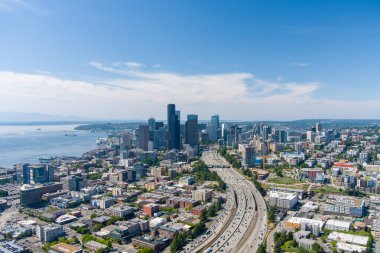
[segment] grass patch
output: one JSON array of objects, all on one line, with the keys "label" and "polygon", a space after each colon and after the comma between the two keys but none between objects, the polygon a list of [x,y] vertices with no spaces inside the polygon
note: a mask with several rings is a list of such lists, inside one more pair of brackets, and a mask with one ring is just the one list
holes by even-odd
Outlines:
[{"label": "grass patch", "polygon": [[296,179],[291,178],[287,177],[277,177],[273,178],[269,178],[267,181],[270,183],[281,184],[289,185],[294,184],[304,183],[303,182]]},{"label": "grass patch", "polygon": [[285,252],[295,252],[297,253],[302,251],[300,249],[296,247],[293,247],[289,244],[293,241],[287,241],[287,243],[286,241],[282,247],[281,245],[281,249]]},{"label": "grass patch", "polygon": [[347,195],[343,192],[345,191],[340,191],[340,190],[334,187],[328,185],[324,185],[323,187],[316,189],[314,189],[314,192],[317,193],[327,193],[336,194]]}]

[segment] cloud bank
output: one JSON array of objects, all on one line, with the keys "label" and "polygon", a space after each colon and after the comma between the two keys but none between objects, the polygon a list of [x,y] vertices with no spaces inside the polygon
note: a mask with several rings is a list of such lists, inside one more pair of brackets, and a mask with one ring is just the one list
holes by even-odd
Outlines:
[{"label": "cloud bank", "polygon": [[307,118],[379,118],[379,111],[380,101],[351,101],[317,98],[315,94],[320,88],[320,84],[316,82],[305,83],[275,82],[259,79],[252,74],[243,72],[215,74],[185,75],[177,73],[160,71],[158,65],[150,67],[137,62],[128,62],[105,64],[98,62],[90,62],[89,65],[97,69],[100,76],[104,72],[111,74],[112,78],[99,78],[95,81],[82,81],[61,79],[48,74],[31,74],[0,71],[0,112],[34,112],[63,115],[75,115],[81,117],[101,119],[144,119],[152,115],[160,119],[165,119],[167,103],[176,103],[181,111],[182,119],[188,114],[192,113],[199,114],[201,119],[207,119],[215,113],[219,113],[223,119],[238,120],[285,120]]}]

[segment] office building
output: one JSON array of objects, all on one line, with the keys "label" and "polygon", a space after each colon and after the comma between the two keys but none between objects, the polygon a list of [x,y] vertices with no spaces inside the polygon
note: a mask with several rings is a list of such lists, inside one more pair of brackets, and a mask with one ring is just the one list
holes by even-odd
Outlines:
[{"label": "office building", "polygon": [[79,191],[86,186],[84,178],[80,176],[74,175],[72,176],[70,176],[68,180],[68,187],[69,191]]},{"label": "office building", "polygon": [[281,130],[280,133],[279,138],[279,142],[281,143],[285,143],[287,142],[287,138],[288,136],[287,131],[283,130]]},{"label": "office building", "polygon": [[211,200],[212,196],[212,191],[211,191],[204,189],[200,189],[198,190],[192,191],[192,198],[196,200],[202,201],[202,202]]},{"label": "office building", "polygon": [[277,208],[286,209],[292,209],[298,202],[298,198],[296,194],[290,193],[276,192],[270,191],[269,194],[269,205],[272,206],[276,206]]},{"label": "office building", "polygon": [[63,189],[61,188],[63,188],[62,184],[58,183],[48,183],[50,184],[38,185],[30,185],[26,184],[20,187],[20,203],[22,206],[26,206],[40,203],[42,198],[42,195],[46,193],[51,193],[56,192]]},{"label": "office building", "polygon": [[137,130],[136,133],[137,143],[137,147],[145,151],[148,151],[149,133],[149,126],[147,125],[140,125]]},{"label": "office building", "polygon": [[316,127],[315,127],[317,132],[319,133],[322,132],[322,125],[319,121],[317,124],[316,122]]},{"label": "office building", "polygon": [[219,115],[215,115],[211,117],[211,129],[210,140],[213,141],[217,141],[219,138],[219,128],[220,126]]},{"label": "office building", "polygon": [[324,206],[324,212],[326,213],[330,213],[344,215],[348,215],[358,217],[360,217],[364,215],[365,207],[365,203],[364,199],[355,198],[343,196],[334,195],[334,196],[330,195],[330,197],[326,202]]},{"label": "office building", "polygon": [[152,117],[151,116],[148,120],[149,131],[150,130],[155,130],[155,124],[156,122],[154,118]]},{"label": "office building", "polygon": [[47,225],[38,225],[36,229],[36,235],[42,242],[47,243],[51,242],[56,240],[63,235],[64,231],[62,226],[61,225],[53,224],[49,224]]},{"label": "office building", "polygon": [[126,204],[118,204],[120,205],[115,205],[109,208],[109,210],[112,216],[114,216],[118,217],[123,218],[133,213],[134,208]]},{"label": "office building", "polygon": [[185,124],[185,144],[188,144],[193,147],[197,145],[198,145],[199,136],[198,131],[198,116],[193,114],[191,114],[187,116],[187,120]]},{"label": "office building", "polygon": [[167,119],[168,129],[167,142],[167,146],[169,150],[174,149],[180,149],[180,117],[179,119],[180,114],[178,110],[177,112],[174,104],[168,104],[167,107]]}]

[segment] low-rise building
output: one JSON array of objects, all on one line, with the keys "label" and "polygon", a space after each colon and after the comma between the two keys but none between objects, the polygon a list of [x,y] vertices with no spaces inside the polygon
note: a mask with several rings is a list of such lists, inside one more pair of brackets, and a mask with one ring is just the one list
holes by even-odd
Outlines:
[{"label": "low-rise building", "polygon": [[325,225],[325,228],[329,230],[336,230],[345,231],[349,231],[350,229],[351,222],[347,221],[331,219],[327,221]]},{"label": "low-rise building", "polygon": [[132,214],[134,210],[134,208],[126,204],[122,204],[120,205],[116,205],[109,208],[109,212],[110,212],[112,216],[116,216],[122,218],[126,217],[127,216]]},{"label": "low-rise building", "polygon": [[64,232],[63,227],[60,225],[54,224],[51,224],[47,225],[38,225],[36,229],[36,235],[42,242],[46,243],[54,241],[61,237]]},{"label": "low-rise building", "polygon": [[295,229],[299,229],[305,231],[310,231],[315,235],[319,235],[319,234],[322,230],[323,224],[324,226],[324,221],[299,217],[290,217],[285,223],[285,225],[286,229],[295,230]]},{"label": "low-rise building", "polygon": [[327,238],[328,241],[333,241],[346,243],[359,245],[362,246],[366,246],[369,238],[367,237],[369,236],[362,236],[349,234],[337,232],[333,231],[335,232],[330,233],[328,237]]},{"label": "low-rise building", "polygon": [[96,252],[100,250],[103,250],[107,249],[107,246],[101,243],[100,243],[92,240],[90,241],[85,243],[84,246],[84,247],[87,252],[91,252],[92,253]]},{"label": "low-rise building", "polygon": [[82,253],[82,249],[65,243],[60,243],[55,245],[54,245],[50,247],[49,253]]},{"label": "low-rise building", "polygon": [[277,208],[286,209],[291,209],[297,204],[298,200],[298,196],[292,193],[274,192],[270,191],[269,194],[269,205],[272,206],[276,206]]},{"label": "low-rise building", "polygon": [[198,190],[192,191],[192,198],[196,200],[203,201],[201,202],[209,201],[212,197],[212,191],[204,189],[200,189]]},{"label": "low-rise building", "polygon": [[327,213],[331,213],[343,215],[348,215],[358,217],[360,217],[364,215],[365,207],[365,202],[363,199],[344,196],[330,195],[329,198],[324,206],[324,212]]}]

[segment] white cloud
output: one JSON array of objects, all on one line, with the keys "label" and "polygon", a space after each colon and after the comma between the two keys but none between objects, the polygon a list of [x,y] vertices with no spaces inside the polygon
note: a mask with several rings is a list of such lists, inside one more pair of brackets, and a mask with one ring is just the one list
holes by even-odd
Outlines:
[{"label": "white cloud", "polygon": [[144,71],[140,68],[126,64],[121,65],[115,64],[105,65],[98,62],[91,62],[90,65],[100,70],[116,74],[114,78],[107,78],[92,82],[87,82],[61,79],[47,74],[29,74],[0,71],[0,105],[1,111],[37,112],[49,114],[74,115],[90,118],[107,119],[143,119],[153,115],[158,118],[164,119],[166,114],[166,103],[176,103],[184,116],[190,113],[199,114],[201,119],[208,119],[211,114],[219,113],[223,119],[244,119],[249,120],[276,119],[280,120],[306,118],[379,118],[378,110],[380,101],[339,101],[316,98],[314,93],[319,89],[320,85],[316,82],[306,83],[272,82],[256,78],[252,73],[226,73],[220,74],[186,75],[171,72],[149,71]]},{"label": "white cloud", "polygon": [[295,62],[291,63],[292,66],[301,67],[307,67],[311,65],[310,63],[302,62]]},{"label": "white cloud", "polygon": [[30,2],[22,0],[0,0],[0,11],[8,11],[6,12],[14,11],[19,9],[27,11],[40,15],[48,15],[49,13],[43,10],[38,8],[30,3]]}]

